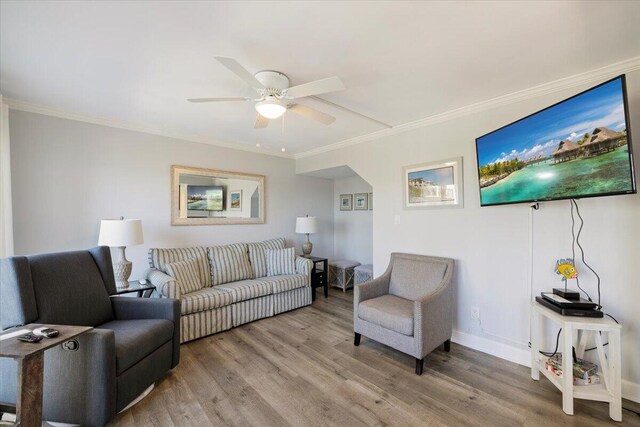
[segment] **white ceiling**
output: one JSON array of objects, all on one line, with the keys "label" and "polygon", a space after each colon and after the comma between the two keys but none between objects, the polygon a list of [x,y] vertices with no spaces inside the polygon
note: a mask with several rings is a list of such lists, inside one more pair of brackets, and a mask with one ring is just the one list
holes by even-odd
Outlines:
[{"label": "white ceiling", "polygon": [[282,71],[296,84],[335,75],[344,80],[347,90],[323,96],[329,100],[394,126],[596,68],[640,55],[640,2],[290,2],[40,2],[2,1],[0,12],[0,90],[5,97],[75,113],[253,147],[258,142],[265,151],[276,151],[285,146],[288,153],[298,153],[383,129],[381,125],[310,99],[302,102],[338,117],[334,125],[326,126],[292,114],[285,115],[284,130],[280,119],[266,129],[254,130],[255,111],[251,103],[190,104],[184,100],[189,97],[242,96],[249,94],[246,84],[214,60],[213,55],[234,57],[251,72],[267,69]]}]

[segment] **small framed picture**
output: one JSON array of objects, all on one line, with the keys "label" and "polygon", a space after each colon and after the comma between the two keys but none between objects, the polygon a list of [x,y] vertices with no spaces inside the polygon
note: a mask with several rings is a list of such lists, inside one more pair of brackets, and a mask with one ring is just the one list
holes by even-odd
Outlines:
[{"label": "small framed picture", "polygon": [[237,190],[235,191],[230,191],[230,198],[229,209],[232,210],[242,210],[242,190]]},{"label": "small framed picture", "polygon": [[352,201],[353,199],[353,195],[351,194],[341,194],[340,197],[340,210],[343,211],[349,211],[353,209]]},{"label": "small framed picture", "polygon": [[368,208],[369,210],[373,210],[373,193],[368,193]]},{"label": "small framed picture", "polygon": [[366,193],[358,193],[354,195],[354,209],[357,210],[368,210],[367,200],[368,198],[368,194]]},{"label": "small framed picture", "polygon": [[405,209],[417,208],[450,207],[463,208],[462,161],[462,157],[458,157],[439,161],[404,167],[403,178]]}]

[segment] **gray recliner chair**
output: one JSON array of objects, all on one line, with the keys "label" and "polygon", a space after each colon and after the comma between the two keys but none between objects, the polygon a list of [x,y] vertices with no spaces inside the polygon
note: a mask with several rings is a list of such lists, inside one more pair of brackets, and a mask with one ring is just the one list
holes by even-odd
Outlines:
[{"label": "gray recliner chair", "polygon": [[422,374],[425,356],[444,343],[444,351],[449,351],[454,313],[453,300],[453,288],[451,284],[454,263],[452,259],[392,252],[390,263],[385,273],[376,279],[355,286],[354,297],[354,345],[358,346],[362,335],[415,357],[417,376]]},{"label": "gray recliner chair", "polygon": [[[110,252],[108,247],[97,247],[89,250],[7,258],[0,260],[0,326],[3,330],[12,327],[32,323],[92,326],[95,328],[77,337],[79,348],[73,352],[65,350],[61,346],[45,351],[44,376],[43,416],[46,420],[90,426],[103,426],[153,383],[178,364],[180,355],[180,306],[178,300],[112,297],[116,292]],[[15,403],[16,381],[16,363],[9,359],[0,359],[0,402]]]}]

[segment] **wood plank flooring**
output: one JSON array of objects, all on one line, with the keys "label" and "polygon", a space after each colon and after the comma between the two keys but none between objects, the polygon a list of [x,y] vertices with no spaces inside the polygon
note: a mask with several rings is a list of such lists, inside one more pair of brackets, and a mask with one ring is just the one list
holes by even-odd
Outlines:
[{"label": "wood plank flooring", "polygon": [[[449,354],[438,349],[426,358],[422,377],[414,375],[414,359],[364,337],[359,347],[353,347],[352,318],[352,293],[332,289],[327,300],[319,293],[314,305],[249,324],[183,345],[180,364],[161,381],[146,399],[119,416],[111,426],[307,426],[362,426],[366,425],[441,426],[576,426],[620,425],[640,426],[640,415],[623,409],[623,423],[615,423],[608,418],[608,404],[575,400],[575,416],[563,414],[561,395],[548,380],[533,381],[527,368],[453,343]],[[633,408],[635,404],[624,401],[623,406]]]}]

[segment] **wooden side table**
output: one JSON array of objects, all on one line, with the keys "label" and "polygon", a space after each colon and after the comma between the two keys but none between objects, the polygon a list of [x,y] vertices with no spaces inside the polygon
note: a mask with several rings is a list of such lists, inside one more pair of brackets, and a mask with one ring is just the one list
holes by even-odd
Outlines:
[{"label": "wooden side table", "polygon": [[312,301],[316,300],[315,299],[315,292],[316,288],[320,287],[324,287],[324,295],[326,299],[328,296],[328,259],[319,257],[310,256],[308,257],[313,263],[313,267],[311,273]]},{"label": "wooden side table", "polygon": [[[608,318],[593,318],[570,316],[564,316],[549,309],[534,301],[532,307],[531,330],[531,355],[532,359],[531,374],[532,379],[539,380],[540,371],[562,392],[563,400],[563,411],[569,415],[573,415],[573,398],[609,402],[609,416],[616,421],[622,421],[621,368],[621,341],[620,337],[621,325]],[[573,386],[573,335],[575,330],[578,336],[578,342],[576,348],[576,354],[577,358],[583,358],[588,339],[593,335],[595,339],[602,383],[593,385]],[[545,318],[558,324],[562,329],[562,378],[545,369],[545,361],[546,357],[539,353],[540,340]],[[609,354],[606,358],[602,338],[599,332],[606,332],[609,343]]]},{"label": "wooden side table", "polygon": [[[15,337],[0,340],[0,357],[16,359],[18,366],[17,372],[16,413],[16,425],[23,427],[40,427],[42,422],[43,379],[44,367],[44,351],[69,340],[93,328],[84,326],[55,325],[29,324],[25,326],[5,331],[4,335],[23,329],[31,331],[40,327],[48,327],[59,331],[59,335],[54,338],[43,338],[39,343],[29,343],[20,341]],[[13,406],[0,405],[0,411],[13,410]]]}]

